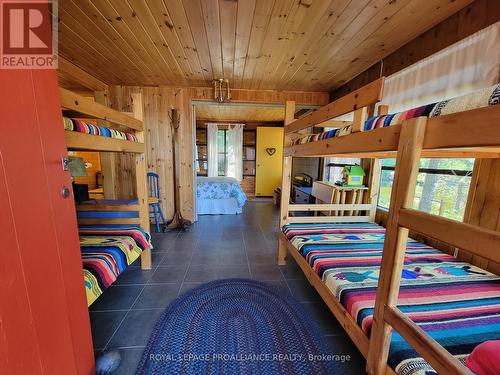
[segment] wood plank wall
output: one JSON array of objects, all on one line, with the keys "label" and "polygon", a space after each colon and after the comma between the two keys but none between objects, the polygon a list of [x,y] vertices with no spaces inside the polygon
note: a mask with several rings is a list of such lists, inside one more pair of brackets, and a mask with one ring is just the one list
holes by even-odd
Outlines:
[{"label": "wood plank wall", "polygon": [[[143,96],[144,110],[145,140],[147,147],[146,157],[148,170],[158,173],[160,177],[159,182],[162,198],[161,203],[164,214],[170,219],[174,212],[173,198],[174,192],[172,146],[172,137],[170,113],[171,109],[175,107],[177,90],[172,88],[144,87],[134,87],[110,86],[108,95],[110,107],[122,111],[131,111],[131,94],[135,92],[142,92]],[[115,158],[115,194],[117,198],[127,199],[136,196],[134,181],[135,175],[133,155],[122,153]]]},{"label": "wood plank wall", "polygon": [[468,6],[456,13],[418,37],[409,42],[342,86],[329,94],[331,100],[341,97],[373,81],[381,76],[388,76],[397,72],[413,64],[490,25],[500,20],[500,7],[497,0],[476,0]]},{"label": "wood plank wall", "polygon": [[[178,190],[180,194],[180,210],[183,217],[188,220],[194,220],[193,167],[193,136],[191,100],[212,100],[213,94],[212,88],[206,87],[196,88],[120,86],[110,86],[108,94],[109,105],[116,110],[128,112],[132,111],[131,94],[137,92],[142,92],[144,105],[144,118],[147,165],[148,171],[159,173],[162,198],[161,204],[167,219],[172,218],[174,211],[174,195],[172,137],[172,126],[171,111],[174,107],[180,117],[179,134],[179,150],[178,161],[181,165]],[[283,103],[287,100],[296,100],[298,104],[313,105],[325,105],[328,101],[328,92],[292,92],[269,90],[232,90],[232,102],[269,103]],[[115,189],[114,194],[117,199],[129,199],[135,197],[135,173],[133,156],[126,154],[119,154],[115,158]]]}]

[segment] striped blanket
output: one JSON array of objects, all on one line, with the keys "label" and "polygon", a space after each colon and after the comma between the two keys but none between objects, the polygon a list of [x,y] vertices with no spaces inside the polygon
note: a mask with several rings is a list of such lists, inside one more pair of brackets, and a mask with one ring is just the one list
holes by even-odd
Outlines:
[{"label": "striped blanket", "polygon": [[[446,115],[478,108],[496,105],[500,103],[500,84],[495,85],[466,95],[426,105],[400,112],[384,115],[375,116],[368,119],[365,123],[363,129],[367,131],[383,127],[399,124],[408,119],[424,116],[425,117],[433,117],[442,115]],[[328,130],[317,134],[310,134],[293,140],[293,145],[303,144],[350,134],[352,129],[352,125],[348,125],[341,128]]]},{"label": "striped blanket", "polygon": [[[410,239],[408,243],[401,279],[398,307],[431,336],[462,362],[480,342],[500,339],[500,278],[486,271],[467,263],[461,262],[452,256]],[[283,231],[287,237],[367,335],[370,333],[385,232],[384,227],[371,223],[344,223],[340,224],[292,224],[284,226]],[[400,375],[424,375],[435,374],[431,367],[413,350],[399,334],[393,333],[388,363]]]},{"label": "striped blanket", "polygon": [[126,133],[121,131],[100,126],[89,123],[79,119],[72,119],[67,117],[63,117],[63,121],[64,129],[93,135],[97,135],[105,137],[112,138],[120,139],[135,142],[139,141],[138,140],[135,134]]},{"label": "striped blanket", "polygon": [[138,258],[143,251],[151,247],[150,242],[150,235],[146,232],[138,228],[131,227],[129,228],[80,228],[79,230],[85,285],[88,305],[90,306],[103,292],[108,287],[113,283],[121,272]]}]

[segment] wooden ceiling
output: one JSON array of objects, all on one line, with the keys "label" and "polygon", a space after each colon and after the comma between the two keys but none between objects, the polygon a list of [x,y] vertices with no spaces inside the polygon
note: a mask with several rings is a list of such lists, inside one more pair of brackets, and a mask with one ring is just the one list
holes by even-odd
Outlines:
[{"label": "wooden ceiling", "polygon": [[196,107],[196,119],[206,121],[240,122],[282,122],[284,119],[284,107],[270,106],[260,106],[252,105],[248,106],[240,105],[200,105]]},{"label": "wooden ceiling", "polygon": [[62,56],[109,84],[144,85],[209,86],[213,78],[227,77],[234,88],[317,91],[329,91],[339,86],[393,51],[473,1],[470,0],[238,0],[59,0],[59,51]]}]

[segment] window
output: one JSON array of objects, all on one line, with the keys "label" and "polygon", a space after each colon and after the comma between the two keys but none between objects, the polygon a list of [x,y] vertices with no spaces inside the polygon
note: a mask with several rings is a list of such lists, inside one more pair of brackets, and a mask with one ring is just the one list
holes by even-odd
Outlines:
[{"label": "window", "polygon": [[360,158],[325,158],[325,171],[324,180],[325,180],[331,183],[334,183],[338,181],[341,181],[342,177],[342,171],[345,166],[348,165],[360,164]]},{"label": "window", "polygon": [[[443,159],[433,158],[431,159],[421,159],[415,194],[415,198],[413,204],[413,208],[426,212],[456,220],[463,220],[464,212],[473,169],[474,159]],[[382,168],[378,206],[388,209],[390,201],[391,190],[394,174],[395,159],[384,159],[382,162]]]},{"label": "window", "polygon": [[221,130],[217,130],[217,140],[218,166],[217,170],[218,172],[218,176],[225,176],[227,169],[227,132],[226,128]]}]

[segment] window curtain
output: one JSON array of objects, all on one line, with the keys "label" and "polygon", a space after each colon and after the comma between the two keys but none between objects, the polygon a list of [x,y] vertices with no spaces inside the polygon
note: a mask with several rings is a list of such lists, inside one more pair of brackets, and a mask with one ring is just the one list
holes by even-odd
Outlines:
[{"label": "window curtain", "polygon": [[[388,104],[390,113],[401,111],[466,94],[492,85],[499,82],[500,60],[500,21],[490,26],[473,34],[450,46],[394,74],[386,78],[384,86],[383,98],[379,104]],[[335,120],[352,121],[354,115],[350,114],[337,117]],[[334,159],[325,159],[325,164],[336,161]]]},{"label": "window curtain", "polygon": [[401,111],[466,94],[493,85],[499,81],[500,58],[500,21],[446,48],[386,78],[384,88],[384,95],[381,104],[389,104],[390,113]]},{"label": "window curtain", "polygon": [[241,181],[243,177],[243,167],[242,163],[243,157],[243,124],[229,124],[227,132],[227,167],[226,176],[235,178],[239,181]]},{"label": "window curtain", "polygon": [[[379,104],[388,104],[390,114],[466,94],[499,83],[500,59],[500,22],[497,22],[426,58],[386,78],[384,85],[383,97]],[[349,121],[354,120],[351,113],[336,118],[336,120]]]},{"label": "window curtain", "polygon": [[217,135],[218,127],[216,123],[207,123],[207,146],[208,168],[208,177],[214,177],[218,176],[218,156]]}]

